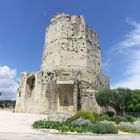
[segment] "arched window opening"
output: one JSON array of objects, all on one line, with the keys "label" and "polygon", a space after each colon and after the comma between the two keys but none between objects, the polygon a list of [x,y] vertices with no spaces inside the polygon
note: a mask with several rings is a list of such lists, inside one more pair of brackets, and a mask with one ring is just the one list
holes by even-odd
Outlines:
[{"label": "arched window opening", "polygon": [[29,97],[31,97],[35,87],[35,76],[33,75],[27,79],[26,90],[26,95]]}]

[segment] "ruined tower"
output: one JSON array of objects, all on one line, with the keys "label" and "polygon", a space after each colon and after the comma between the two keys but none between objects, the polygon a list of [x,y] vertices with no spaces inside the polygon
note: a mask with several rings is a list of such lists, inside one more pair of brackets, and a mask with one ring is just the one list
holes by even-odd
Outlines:
[{"label": "ruined tower", "polygon": [[79,109],[91,111],[96,112],[100,112],[100,107],[96,104],[95,94],[98,89],[102,88],[109,87],[109,79],[101,73],[101,60],[100,49],[96,32],[87,25],[83,16],[71,16],[68,14],[62,13],[52,17],[49,25],[46,30],[45,41],[42,59],[41,68],[39,72],[31,73],[26,72],[22,73],[20,79],[18,92],[17,96],[16,109],[14,109],[18,112],[25,112],[42,113],[57,112],[74,113]]}]

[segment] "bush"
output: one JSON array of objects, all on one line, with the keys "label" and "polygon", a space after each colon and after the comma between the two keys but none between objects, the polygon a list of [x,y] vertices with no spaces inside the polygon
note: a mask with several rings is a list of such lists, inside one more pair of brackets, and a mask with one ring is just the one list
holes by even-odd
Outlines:
[{"label": "bush", "polygon": [[121,122],[127,122],[126,118],[121,116],[114,116],[116,117],[112,117],[111,120],[112,121],[113,121],[117,124],[119,124]]},{"label": "bush", "polygon": [[133,116],[125,114],[124,116],[127,123],[128,122],[134,122],[135,120],[135,118]]},{"label": "bush", "polygon": [[98,121],[106,121],[104,120],[110,121],[110,117],[106,114],[104,114],[100,116],[97,120]]},{"label": "bush", "polygon": [[111,111],[109,111],[104,114],[106,114],[110,117],[114,117],[115,113]]},{"label": "bush", "polygon": [[99,119],[100,115],[94,112],[93,111],[93,115],[96,121]]},{"label": "bush", "polygon": [[92,124],[90,127],[90,131],[94,133],[101,134],[117,134],[118,132],[118,130],[114,125],[102,123],[94,123],[96,124]]},{"label": "bush", "polygon": [[133,117],[130,115],[125,115],[123,116],[116,116],[111,118],[111,121],[113,121],[117,124],[119,124],[121,122],[134,122],[135,121],[134,117]]},{"label": "bush", "polygon": [[44,128],[51,129],[55,129],[63,125],[63,123],[56,121],[48,121],[44,120],[40,120],[33,123],[33,128]]},{"label": "bush", "polygon": [[128,105],[128,106],[127,110],[130,111],[135,111],[135,108],[133,104],[132,104]]},{"label": "bush", "polygon": [[133,116],[131,117],[138,118],[139,117],[140,119],[140,112],[126,112],[127,114]]},{"label": "bush", "polygon": [[116,117],[112,117],[111,120],[112,121],[113,121],[117,124],[119,124],[122,120],[121,116],[114,116]]},{"label": "bush", "polygon": [[80,118],[76,120],[71,122],[72,125],[75,126],[84,126],[92,124],[91,123],[91,121],[86,119]]},{"label": "bush", "polygon": [[51,129],[55,129],[62,132],[69,132],[67,131],[74,132],[79,132],[80,133],[89,131],[88,130],[88,126],[84,125],[86,126],[82,125],[84,126],[81,125],[81,126],[76,125],[78,126],[74,125],[72,125],[66,122],[61,122],[51,121],[39,120],[41,121],[37,121],[33,123],[33,128],[37,128],[41,129],[42,128]]},{"label": "bush", "polygon": [[91,112],[81,111],[80,111],[76,113],[77,114],[71,117],[66,120],[67,122],[71,122],[76,120],[80,118],[86,119],[91,121],[92,123],[95,122],[95,118]]},{"label": "bush", "polygon": [[138,133],[140,133],[140,121],[137,121],[133,123],[129,122],[121,122],[119,125],[119,129],[125,132]]},{"label": "bush", "polygon": [[[115,129],[115,126],[109,124],[101,123],[92,123],[88,120],[86,120],[79,118],[81,119],[75,120],[77,121],[71,123],[65,122],[60,122],[50,121],[42,120],[34,122],[33,127],[33,128],[37,128],[42,129],[40,128],[54,129],[58,130],[62,132],[69,132],[67,131],[73,132],[77,132],[81,133],[85,132],[89,132],[101,134],[116,134],[118,131],[116,127]],[[81,123],[76,124],[75,122],[78,121]]]},{"label": "bush", "polygon": [[140,104],[137,104],[135,107],[135,111],[140,111]]}]

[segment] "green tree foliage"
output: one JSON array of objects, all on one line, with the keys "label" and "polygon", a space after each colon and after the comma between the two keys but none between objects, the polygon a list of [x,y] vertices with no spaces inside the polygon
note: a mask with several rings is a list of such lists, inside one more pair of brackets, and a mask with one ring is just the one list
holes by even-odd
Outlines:
[{"label": "green tree foliage", "polygon": [[132,91],[129,89],[121,88],[117,88],[119,89],[105,89],[99,90],[97,94],[96,93],[96,98],[99,105],[104,106],[109,106],[113,107],[116,111],[117,114],[123,114],[125,109],[126,109],[128,105],[132,99]]},{"label": "green tree foliage", "polygon": [[140,112],[140,90],[136,90],[138,89],[132,91],[132,97],[133,97],[131,101],[129,103],[127,109],[127,111],[138,112]]}]

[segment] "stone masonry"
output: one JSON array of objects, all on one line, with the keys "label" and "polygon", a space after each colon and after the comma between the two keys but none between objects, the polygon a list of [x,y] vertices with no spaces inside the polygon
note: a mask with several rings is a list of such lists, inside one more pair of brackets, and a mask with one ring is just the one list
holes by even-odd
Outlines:
[{"label": "stone masonry", "polygon": [[15,112],[21,112],[42,113],[47,114],[51,112],[55,112],[70,113],[72,114],[79,110],[83,110],[95,112],[100,113],[101,110],[97,103],[95,98],[95,94],[98,89],[109,87],[109,80],[106,76],[101,73],[101,55],[96,32],[87,25],[83,16],[70,16],[69,14],[61,13],[53,17],[52,18],[48,27],[46,30],[45,43],[42,60],[41,68],[39,72],[34,72],[30,73],[26,72],[21,73],[18,90]]}]

